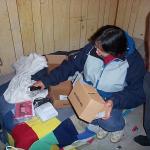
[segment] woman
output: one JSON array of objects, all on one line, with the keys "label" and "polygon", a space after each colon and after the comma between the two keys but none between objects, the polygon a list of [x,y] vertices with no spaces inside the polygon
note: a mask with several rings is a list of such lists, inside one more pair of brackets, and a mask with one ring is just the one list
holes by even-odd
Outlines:
[{"label": "woman", "polygon": [[116,142],[120,141],[123,134],[123,130],[125,126],[125,121],[122,115],[122,110],[136,107],[141,104],[143,104],[145,100],[145,96],[143,90],[143,80],[145,72],[144,63],[140,55],[137,51],[133,39],[129,35],[120,28],[112,25],[107,25],[100,28],[90,39],[88,44],[81,48],[79,53],[76,54],[67,61],[64,61],[60,66],[53,70],[47,75],[41,77],[40,80],[35,83],[34,86],[39,86],[43,89],[49,86],[58,84],[59,82],[67,80],[69,76],[73,76],[78,70],[82,75],[84,82],[85,82],[96,88],[99,93],[105,101],[105,105],[106,111],[104,117],[93,120],[88,127],[88,129],[96,133],[98,138],[102,139],[108,135],[108,133],[112,133],[110,137],[111,142]]}]

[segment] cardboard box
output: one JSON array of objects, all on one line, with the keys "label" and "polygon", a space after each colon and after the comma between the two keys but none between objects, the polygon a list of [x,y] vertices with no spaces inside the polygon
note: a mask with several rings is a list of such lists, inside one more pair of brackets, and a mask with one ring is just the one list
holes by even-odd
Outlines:
[{"label": "cardboard box", "polygon": [[104,112],[104,101],[97,92],[94,88],[84,83],[82,83],[79,81],[77,81],[77,82],[73,88],[69,96],[69,99],[78,116],[83,120],[87,122],[90,122],[95,119],[98,113],[100,112]]},{"label": "cardboard box", "polygon": [[71,81],[67,80],[67,81],[62,82],[59,84],[55,86],[51,86],[49,89],[48,97],[50,97],[52,101],[53,106],[56,108],[60,108],[69,107],[71,106],[69,100],[68,101],[68,96],[70,93],[72,89],[72,85]]},{"label": "cardboard box", "polygon": [[63,61],[68,59],[69,58],[65,55],[57,55],[51,54],[53,55],[46,55],[46,57],[48,64],[48,71],[50,71],[60,65]]},{"label": "cardboard box", "polygon": [[[67,98],[67,100],[65,100],[66,98],[70,93],[72,89],[72,85],[71,81],[65,81],[55,86],[51,86],[49,89],[48,98],[49,96],[52,101],[53,106],[56,108],[70,107],[70,103]],[[57,55],[54,54],[50,55],[46,55],[46,57],[48,64],[48,70],[49,72],[61,64],[63,61],[68,59],[69,58],[65,55]]]}]

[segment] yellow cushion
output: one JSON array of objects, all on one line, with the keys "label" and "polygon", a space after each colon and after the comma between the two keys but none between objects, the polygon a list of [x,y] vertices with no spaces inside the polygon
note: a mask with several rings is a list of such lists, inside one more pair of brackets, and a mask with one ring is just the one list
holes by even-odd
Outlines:
[{"label": "yellow cushion", "polygon": [[43,137],[50,132],[52,132],[60,123],[60,122],[57,118],[53,118],[49,120],[42,122],[44,121],[42,121],[37,117],[33,117],[32,119],[26,122],[34,131],[37,135],[39,139]]}]

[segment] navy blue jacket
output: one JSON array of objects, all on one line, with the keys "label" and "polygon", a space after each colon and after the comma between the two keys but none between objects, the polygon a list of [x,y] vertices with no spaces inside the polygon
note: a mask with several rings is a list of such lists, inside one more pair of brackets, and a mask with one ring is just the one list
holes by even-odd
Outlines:
[{"label": "navy blue jacket", "polygon": [[[128,44],[128,49],[126,54],[125,57],[128,61],[129,67],[127,71],[126,81],[127,85],[124,89],[125,90],[113,93],[112,94],[111,100],[112,100],[114,105],[112,106],[115,108],[122,109],[133,108],[145,102],[145,96],[143,88],[143,80],[145,73],[144,61],[143,60],[141,56],[136,49],[134,43],[133,39],[129,36],[127,34]],[[64,61],[60,66],[55,69],[51,71],[49,75],[43,75],[40,79],[44,84],[47,88],[50,85],[56,85],[61,82],[67,80],[69,76],[73,76],[76,71],[82,72],[84,67],[85,62],[87,58],[87,55],[89,51],[92,47],[93,46],[90,42],[85,47],[81,48],[79,52],[72,57],[67,61]]]}]

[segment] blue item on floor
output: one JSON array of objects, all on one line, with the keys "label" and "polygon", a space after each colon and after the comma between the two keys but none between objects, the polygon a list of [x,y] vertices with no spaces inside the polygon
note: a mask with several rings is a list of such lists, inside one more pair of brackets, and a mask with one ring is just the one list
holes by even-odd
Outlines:
[{"label": "blue item on floor", "polygon": [[92,137],[96,135],[95,132],[92,131],[86,128],[87,129],[83,132],[77,135],[78,139],[81,140],[86,139]]},{"label": "blue item on floor", "polygon": [[127,117],[129,113],[130,113],[135,109],[124,109],[122,113],[123,117]]}]

